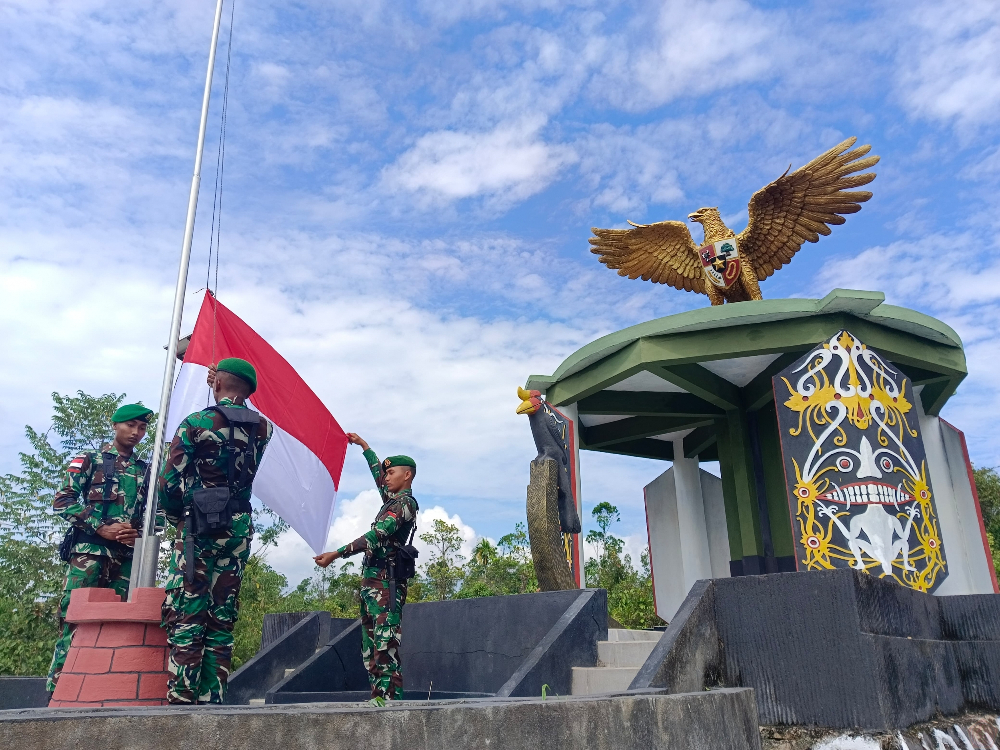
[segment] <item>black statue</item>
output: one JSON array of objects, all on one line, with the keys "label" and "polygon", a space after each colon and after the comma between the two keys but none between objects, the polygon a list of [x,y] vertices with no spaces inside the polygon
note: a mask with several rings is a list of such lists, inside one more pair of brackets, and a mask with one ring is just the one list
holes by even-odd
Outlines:
[{"label": "black statue", "polygon": [[519,388],[518,395],[522,400],[516,411],[520,414],[528,414],[531,431],[538,453],[532,464],[551,459],[555,460],[559,468],[558,479],[558,501],[560,525],[564,534],[579,534],[582,528],[580,518],[574,498],[573,484],[574,478],[571,469],[572,453],[570,443],[570,424],[568,420],[543,401],[540,392],[535,390],[529,391]]}]

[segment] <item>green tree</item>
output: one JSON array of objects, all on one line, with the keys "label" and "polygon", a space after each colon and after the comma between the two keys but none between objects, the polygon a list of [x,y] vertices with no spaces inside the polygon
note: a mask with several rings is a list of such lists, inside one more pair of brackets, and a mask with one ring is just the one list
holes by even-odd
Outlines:
[{"label": "green tree", "polygon": [[994,566],[1000,575],[1000,475],[995,467],[973,468],[974,479],[979,500],[984,524],[992,554]]},{"label": "green tree", "polygon": [[513,533],[503,536],[496,545],[484,538],[475,546],[471,559],[465,567],[462,585],[455,598],[465,598],[537,592],[538,586],[534,570],[524,524],[518,522]]},{"label": "green tree", "polygon": [[609,541],[615,539],[608,531],[611,525],[619,521],[620,517],[618,509],[606,501],[602,501],[593,508],[592,515],[599,529],[589,531],[585,539],[597,549],[599,558],[603,556],[605,548]]},{"label": "green tree", "polygon": [[458,554],[462,541],[460,530],[455,526],[440,519],[434,519],[433,531],[422,534],[419,538],[430,546],[430,558],[424,569],[424,577],[426,581],[427,594],[433,599],[442,600],[451,598],[464,575],[461,563],[465,558]]},{"label": "green tree", "polygon": [[623,555],[624,541],[610,533],[610,527],[620,519],[619,510],[608,502],[601,502],[591,511],[599,530],[590,530],[585,540],[596,548],[598,554],[588,559],[585,564],[585,575],[588,587],[601,588],[607,590],[609,615],[626,628],[643,628],[664,624],[656,615],[653,603],[651,574],[648,549],[641,554],[640,561],[641,570],[636,570],[630,555]]},{"label": "green tree", "polygon": [[[62,483],[65,468],[71,456],[82,450],[97,450],[112,439],[111,415],[125,399],[125,394],[89,395],[79,391],[75,397],[52,393],[53,413],[51,426],[43,433],[27,425],[24,431],[32,450],[19,454],[20,472],[0,476],[0,674],[45,674],[57,632],[57,594],[62,591],[63,567],[57,556],[58,545],[68,525],[51,512],[52,496]],[[136,447],[140,458],[148,453],[151,440],[147,439]]]},{"label": "green tree", "polygon": [[[253,522],[257,535],[245,568],[240,593],[240,613],[234,631],[234,641],[232,669],[236,669],[258,652],[261,644],[264,614],[276,612],[304,611],[304,608],[295,608],[296,602],[287,600],[283,593],[288,586],[287,578],[266,563],[266,551],[277,544],[278,536],[289,527],[276,513],[265,506],[253,510]],[[169,554],[160,558],[162,567],[165,557],[169,559]],[[311,607],[318,610],[323,607]]]},{"label": "green tree", "polygon": [[233,671],[254,656],[260,648],[264,615],[273,612],[291,611],[282,607],[282,593],[288,584],[287,578],[270,567],[259,554],[251,554],[244,571],[240,594],[240,607],[239,616],[233,632],[234,639],[232,661]]}]

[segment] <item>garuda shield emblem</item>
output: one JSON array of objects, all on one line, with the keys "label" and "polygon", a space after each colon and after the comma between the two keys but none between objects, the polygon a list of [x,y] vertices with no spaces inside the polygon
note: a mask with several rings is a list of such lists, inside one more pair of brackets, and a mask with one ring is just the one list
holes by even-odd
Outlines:
[{"label": "garuda shield emblem", "polygon": [[891,577],[901,584],[920,591],[933,592],[947,576],[947,565],[917,417],[912,406],[909,380],[850,332],[842,331],[773,378],[798,571],[851,567],[882,577]]},{"label": "garuda shield emblem", "polygon": [[741,261],[736,238],[734,237],[702,246],[698,251],[704,273],[715,286],[722,288],[728,288],[739,278],[741,265]]}]

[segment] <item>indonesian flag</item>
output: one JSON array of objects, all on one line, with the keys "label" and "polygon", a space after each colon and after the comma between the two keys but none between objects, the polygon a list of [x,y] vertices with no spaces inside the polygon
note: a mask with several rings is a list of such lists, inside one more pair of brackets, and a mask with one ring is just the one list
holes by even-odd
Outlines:
[{"label": "indonesian flag", "polygon": [[256,370],[259,385],[247,403],[273,423],[273,433],[253,483],[253,494],[289,524],[318,555],[323,551],[331,521],[348,443],[346,434],[321,401],[285,359],[241,319],[206,292],[193,333],[173,389],[165,439],[171,440],[180,422],[190,414],[215,404],[206,380],[210,365],[228,357],[237,357],[249,361]]}]

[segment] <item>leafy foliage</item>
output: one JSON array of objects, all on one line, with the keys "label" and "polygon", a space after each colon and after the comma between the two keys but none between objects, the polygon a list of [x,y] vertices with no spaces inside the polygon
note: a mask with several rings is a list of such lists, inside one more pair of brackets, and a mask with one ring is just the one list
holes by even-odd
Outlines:
[{"label": "leafy foliage", "polygon": [[980,503],[983,520],[992,554],[994,566],[1000,576],[1000,475],[995,467],[973,468],[974,479]]},{"label": "leafy foliage", "polygon": [[514,532],[503,536],[495,546],[487,539],[482,539],[473,550],[472,557],[465,568],[461,587],[454,598],[468,598],[533,592],[539,590],[531,557],[528,537],[523,523],[517,523]]},{"label": "leafy foliage", "polygon": [[425,575],[427,592],[432,599],[442,600],[451,598],[464,575],[460,564],[464,557],[458,554],[462,541],[459,528],[440,519],[434,519],[433,531],[424,533],[420,537],[430,548],[431,557],[425,568]]},{"label": "leafy foliage", "polygon": [[[266,564],[266,551],[275,544],[279,535],[288,528],[287,524],[268,508],[254,509],[254,528],[259,530],[244,572],[239,601],[240,605],[239,617],[234,630],[234,643],[232,659],[232,669],[236,669],[255,654],[260,648],[264,614],[272,613],[306,611],[328,609],[325,599],[317,596],[309,597],[310,579],[304,580],[292,595],[286,597],[283,593],[288,586],[287,578]],[[336,610],[330,609],[333,616],[342,616]],[[161,566],[165,556],[161,555]]]},{"label": "leafy foliage", "polygon": [[652,591],[652,582],[648,549],[642,552],[640,559],[641,571],[636,571],[630,555],[623,555],[624,541],[610,533],[609,528],[620,519],[618,508],[606,502],[601,502],[591,511],[599,530],[589,531],[586,540],[597,548],[598,554],[585,562],[585,574],[588,587],[603,588],[608,591],[608,614],[626,628],[646,628],[664,624],[655,613]]},{"label": "leafy foliage", "polygon": [[[64,469],[72,455],[86,449],[98,450],[113,438],[111,416],[125,398],[125,394],[89,395],[79,391],[75,397],[53,393],[52,425],[43,433],[27,425],[25,432],[32,451],[19,454],[20,472],[0,476],[0,634],[0,674],[40,674],[46,672],[58,630],[57,615],[58,595],[62,592],[64,570],[56,551],[68,524],[51,513],[52,496],[62,483]],[[140,457],[149,451],[149,439],[135,449]]]}]

